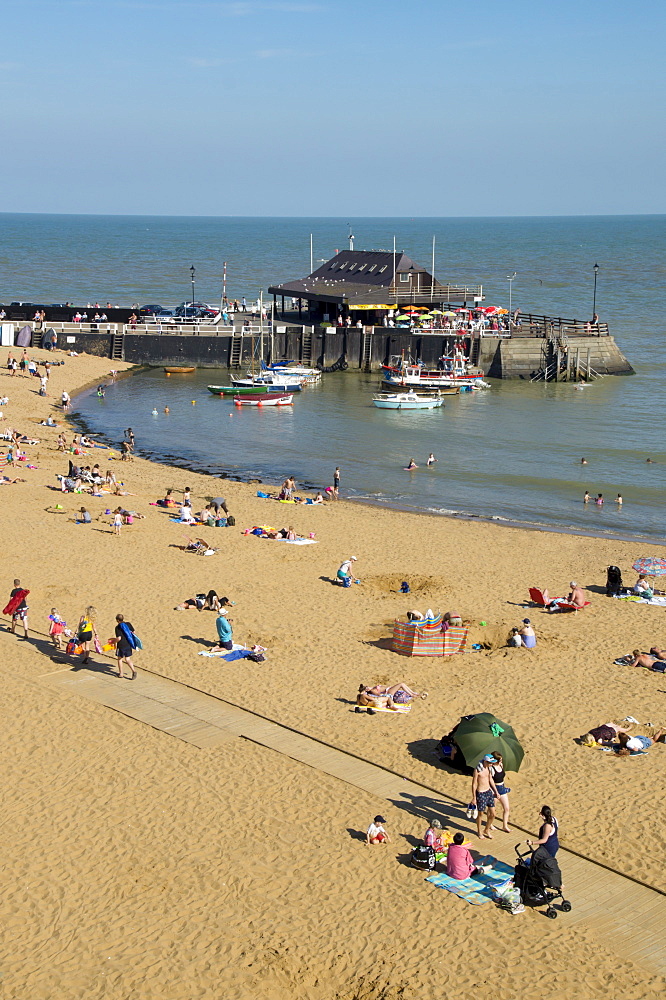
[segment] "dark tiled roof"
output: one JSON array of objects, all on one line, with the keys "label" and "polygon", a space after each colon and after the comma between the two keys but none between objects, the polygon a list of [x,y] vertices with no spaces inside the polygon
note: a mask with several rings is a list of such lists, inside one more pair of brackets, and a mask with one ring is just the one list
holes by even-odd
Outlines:
[{"label": "dark tiled roof", "polygon": [[418,265],[404,253],[399,252],[395,255],[389,251],[357,251],[347,250],[339,253],[305,278],[292,280],[269,288],[269,293],[290,295],[296,297],[316,297],[323,301],[339,301],[344,298],[368,304],[385,302],[389,287],[393,283],[395,262],[395,274],[413,269],[414,273],[428,274],[424,268]]}]

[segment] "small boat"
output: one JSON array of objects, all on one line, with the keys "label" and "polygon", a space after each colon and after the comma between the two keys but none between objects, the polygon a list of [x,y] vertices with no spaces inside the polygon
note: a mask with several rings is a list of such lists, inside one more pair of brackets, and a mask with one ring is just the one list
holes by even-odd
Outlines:
[{"label": "small boat", "polygon": [[402,393],[380,393],[373,396],[373,402],[376,407],[388,409],[401,410],[420,410],[431,409],[443,406],[444,402],[440,394],[432,395],[418,395],[413,392],[404,392]]},{"label": "small boat", "polygon": [[167,374],[180,374],[191,373],[197,370],[194,366],[190,367],[175,367],[164,367],[163,371]]},{"label": "small boat", "polygon": [[301,376],[306,378],[310,381],[318,381],[321,377],[322,373],[319,368],[306,367],[295,362],[289,361],[276,362],[269,365],[262,361],[262,372],[266,373],[285,374],[289,376]]},{"label": "small boat", "polygon": [[249,375],[245,378],[230,377],[233,385],[239,388],[244,388],[258,386],[268,387],[270,391],[292,392],[301,391],[303,382],[302,377],[289,377],[270,374],[266,374],[259,376],[255,376]]},{"label": "small boat", "polygon": [[214,394],[223,396],[248,395],[264,395],[275,391],[273,386],[266,384],[260,384],[241,387],[236,385],[228,386],[207,386],[208,391]]},{"label": "small boat", "polygon": [[234,404],[237,406],[247,405],[258,406],[284,406],[293,404],[293,394],[289,393],[278,393],[274,392],[253,396],[242,396],[238,395],[234,397]]}]

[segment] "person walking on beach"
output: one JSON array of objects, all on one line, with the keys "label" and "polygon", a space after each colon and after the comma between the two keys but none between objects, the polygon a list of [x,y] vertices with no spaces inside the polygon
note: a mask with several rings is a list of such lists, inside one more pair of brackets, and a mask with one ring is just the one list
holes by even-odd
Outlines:
[{"label": "person walking on beach", "polygon": [[[495,763],[495,758],[489,753],[479,764],[475,770],[472,781],[472,800],[476,803],[477,813],[477,834],[480,839],[493,839],[491,832],[495,815],[495,800],[500,797],[491,770],[491,763]],[[486,813],[486,824],[483,833],[481,832],[482,818],[482,813]]]},{"label": "person walking on beach", "polygon": [[123,666],[125,663],[130,669],[132,673],[128,679],[135,680],[137,673],[132,661],[132,656],[134,649],[138,648],[138,643],[134,628],[132,624],[125,621],[123,614],[116,614],[116,621],[115,633],[116,641],[116,653],[118,668],[118,675],[121,679],[125,676]]},{"label": "person walking on beach", "polygon": [[28,640],[28,617],[27,613],[29,609],[26,599],[30,591],[21,587],[20,579],[14,578],[14,586],[10,593],[9,601],[2,614],[9,615],[10,613],[12,618],[10,630],[12,634],[16,633],[17,624],[22,624],[24,631],[24,638]]},{"label": "person walking on beach", "polygon": [[333,492],[335,499],[338,499],[338,494],[340,482],[340,468],[336,467],[334,472],[333,483]]},{"label": "person walking on beach", "polygon": [[66,412],[69,410],[71,399],[67,391],[63,390],[61,397],[61,402],[63,411]]},{"label": "person walking on beach", "polygon": [[79,621],[77,633],[77,638],[82,647],[83,657],[80,664],[84,665],[88,662],[90,655],[90,643],[98,638],[95,625],[97,614],[97,609],[93,606],[88,606]]}]

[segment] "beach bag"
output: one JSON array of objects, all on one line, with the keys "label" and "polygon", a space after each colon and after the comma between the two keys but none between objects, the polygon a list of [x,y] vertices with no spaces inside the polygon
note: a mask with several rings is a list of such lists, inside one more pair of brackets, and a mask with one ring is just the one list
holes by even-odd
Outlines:
[{"label": "beach bag", "polygon": [[410,862],[412,866],[420,870],[432,872],[435,868],[436,860],[435,852],[432,847],[424,845],[419,845],[411,852]]},{"label": "beach bag", "polygon": [[135,642],[134,648],[141,650],[143,649],[143,645],[142,642],[136,633],[132,633],[132,635],[134,639],[134,644]]},{"label": "beach bag", "polygon": [[227,526],[235,526],[236,522],[235,517],[232,515],[228,515],[227,518]]},{"label": "beach bag", "polygon": [[79,644],[76,638],[71,639],[66,646],[66,653],[69,655],[78,655],[83,651],[83,647]]},{"label": "beach bag", "polygon": [[97,636],[95,636],[94,639],[94,644],[95,652],[100,655],[103,651],[102,645],[99,640]]}]

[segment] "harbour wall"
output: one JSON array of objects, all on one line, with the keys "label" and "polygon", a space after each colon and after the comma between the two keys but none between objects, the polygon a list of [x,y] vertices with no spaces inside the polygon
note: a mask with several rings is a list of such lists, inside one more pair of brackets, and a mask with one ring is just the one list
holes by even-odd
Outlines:
[{"label": "harbour wall", "polygon": [[[148,366],[180,366],[249,368],[253,359],[258,366],[260,338],[226,328],[204,327],[188,332],[143,332],[143,327],[135,331],[123,325],[108,324],[106,329],[84,329],[80,324],[54,325],[58,333],[58,347]],[[384,327],[340,329],[333,328],[284,326],[272,335],[263,333],[263,355],[265,360],[289,358],[309,365],[332,366],[343,358],[351,369],[376,370],[394,354],[418,359],[435,368],[439,358],[450,353],[459,337],[451,333],[412,333]],[[555,359],[559,345],[547,338],[514,334],[510,336],[484,336],[468,342],[471,360],[486,376],[504,379],[530,379]],[[577,357],[584,368],[588,363],[596,374],[633,374],[633,369],[610,335],[570,337],[560,355],[571,363]],[[34,331],[33,346],[41,346],[41,331]]]}]

